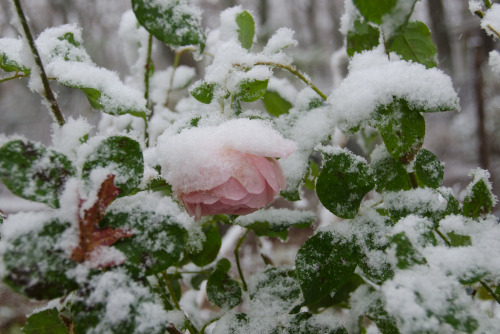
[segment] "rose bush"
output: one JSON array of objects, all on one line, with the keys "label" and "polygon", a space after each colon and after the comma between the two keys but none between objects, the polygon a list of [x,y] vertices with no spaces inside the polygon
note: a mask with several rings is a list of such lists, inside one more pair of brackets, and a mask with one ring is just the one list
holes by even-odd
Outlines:
[{"label": "rose bush", "polygon": [[268,124],[260,120],[239,119],[226,122],[216,126],[208,126],[185,129],[179,134],[166,134],[159,138],[158,148],[165,179],[171,184],[175,195],[184,205],[188,214],[198,220],[203,216],[219,214],[247,214],[255,211],[273,201],[276,195],[286,187],[286,180],[280,165],[276,158],[287,158],[296,148],[295,143],[284,138]]}]

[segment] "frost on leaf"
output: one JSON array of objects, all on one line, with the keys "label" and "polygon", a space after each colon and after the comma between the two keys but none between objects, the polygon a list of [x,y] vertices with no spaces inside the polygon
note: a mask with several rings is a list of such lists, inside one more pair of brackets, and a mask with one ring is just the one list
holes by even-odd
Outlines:
[{"label": "frost on leaf", "polygon": [[[107,208],[111,203],[120,193],[120,189],[113,185],[114,175],[109,175],[106,180],[102,183],[97,195],[97,201],[88,209],[84,210],[83,217],[79,216],[78,220],[79,232],[79,243],[77,247],[72,250],[71,258],[77,262],[83,262],[91,259],[92,253],[100,247],[110,246],[122,238],[131,237],[133,233],[120,229],[115,229],[109,228],[101,229],[98,224],[102,219]],[[112,262],[99,265],[104,267],[116,265],[117,263]]]}]

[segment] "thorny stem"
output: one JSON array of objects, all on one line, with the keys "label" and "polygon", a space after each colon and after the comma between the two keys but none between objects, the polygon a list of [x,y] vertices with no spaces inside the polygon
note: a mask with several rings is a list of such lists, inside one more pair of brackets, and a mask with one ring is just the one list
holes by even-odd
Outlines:
[{"label": "thorny stem", "polygon": [[11,80],[25,77],[29,77],[29,75],[27,74],[20,74],[16,73],[16,74],[10,77],[5,78],[1,79],[0,78],[0,83],[1,83]]},{"label": "thorny stem", "polygon": [[[483,280],[479,280],[479,282],[497,303],[500,304],[500,296],[497,295]],[[445,237],[443,233],[436,228],[435,230],[440,237],[444,240],[446,244],[450,247],[452,246],[451,242]]]},{"label": "thorny stem", "polygon": [[246,231],[240,239],[239,239],[234,251],[235,259],[237,267],[238,272],[243,285],[243,290],[246,291],[247,291],[247,285],[242,272],[240,264],[239,255],[239,249],[250,230],[248,228]]},{"label": "thorny stem", "polygon": [[20,0],[12,0],[16,8],[16,11],[18,16],[29,45],[34,58],[35,62],[38,67],[40,71],[40,76],[44,89],[43,95],[47,100],[50,104],[52,112],[56,120],[60,126],[64,125],[65,121],[60,108],[58,104],[54,94],[51,88],[46,74],[39,54],[37,49],[32,35],[28,25],[26,17],[21,6]]},{"label": "thorny stem", "polygon": [[326,101],[327,100],[327,96],[322,92],[307,78],[299,71],[293,66],[280,64],[279,63],[269,62],[256,62],[255,65],[265,65],[269,66],[276,67],[287,70],[288,71],[300,79],[316,92],[322,99]]},{"label": "thorny stem", "polygon": [[[145,88],[144,97],[146,101],[146,107],[150,109],[149,97],[149,93],[150,75],[152,63],[151,55],[152,49],[152,34],[149,34],[148,42],[147,53],[145,68],[144,82]],[[151,119],[152,114],[151,112],[150,117]]]}]

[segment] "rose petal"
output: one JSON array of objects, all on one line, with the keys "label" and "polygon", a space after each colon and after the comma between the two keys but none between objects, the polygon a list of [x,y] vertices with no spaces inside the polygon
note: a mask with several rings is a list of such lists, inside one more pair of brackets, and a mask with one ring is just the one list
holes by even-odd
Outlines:
[{"label": "rose petal", "polygon": [[[218,198],[225,198],[231,200],[240,200],[249,194],[247,190],[243,187],[239,181],[232,177],[228,181],[210,190],[210,194]],[[208,204],[210,203],[205,203]]]},{"label": "rose petal", "polygon": [[272,161],[276,159],[261,157],[262,156],[249,155],[255,165],[259,171],[262,176],[266,179],[267,183],[271,186],[273,190],[277,193],[283,188],[280,189],[278,175],[279,174],[283,175],[280,167],[280,173],[277,172]]},{"label": "rose petal", "polygon": [[241,154],[241,158],[239,161],[239,166],[237,166],[233,172],[233,177],[238,180],[243,187],[249,192],[253,194],[259,194],[263,192],[266,186],[266,181],[259,171],[256,166],[248,155],[239,153]]},{"label": "rose petal", "polygon": [[198,192],[193,192],[186,194],[182,194],[181,197],[182,202],[185,203],[189,202],[190,203],[195,203],[212,204],[218,201],[219,197],[211,195],[211,194],[204,191],[196,191]]}]

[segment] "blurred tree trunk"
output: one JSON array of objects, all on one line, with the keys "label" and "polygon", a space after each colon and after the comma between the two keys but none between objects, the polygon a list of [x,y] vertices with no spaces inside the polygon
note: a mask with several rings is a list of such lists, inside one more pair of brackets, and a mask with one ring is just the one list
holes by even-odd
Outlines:
[{"label": "blurred tree trunk", "polygon": [[451,73],[453,63],[451,58],[452,56],[451,46],[446,19],[445,12],[443,5],[442,0],[428,0],[428,9],[431,22],[431,35],[437,47],[438,55],[438,63],[440,68],[448,73]]},{"label": "blurred tree trunk", "polygon": [[484,85],[483,68],[488,58],[488,54],[492,48],[492,39],[485,34],[482,30],[477,29],[476,35],[477,37],[477,43],[475,46],[473,54],[473,76],[474,94],[476,110],[477,124],[478,148],[479,166],[484,169],[489,169],[490,163],[490,149],[487,132],[485,124],[486,120],[485,118]]}]

